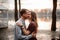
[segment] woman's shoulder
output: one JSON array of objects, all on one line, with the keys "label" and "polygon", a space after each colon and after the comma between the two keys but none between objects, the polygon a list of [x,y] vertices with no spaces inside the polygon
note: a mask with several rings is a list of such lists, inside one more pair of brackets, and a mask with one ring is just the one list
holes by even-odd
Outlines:
[{"label": "woman's shoulder", "polygon": [[36,25],[36,23],[32,21],[31,24]]},{"label": "woman's shoulder", "polygon": [[36,22],[31,21],[31,23],[35,24],[34,23]]}]

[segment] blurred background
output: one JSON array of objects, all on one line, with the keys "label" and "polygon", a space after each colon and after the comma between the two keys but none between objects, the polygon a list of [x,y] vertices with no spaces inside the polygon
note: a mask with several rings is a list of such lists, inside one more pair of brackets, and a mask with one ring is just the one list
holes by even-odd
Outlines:
[{"label": "blurred background", "polygon": [[[56,32],[51,32],[52,18],[53,4],[53,0],[0,0],[0,40],[14,40],[14,30],[15,26],[14,26],[16,19],[19,19],[19,14],[20,10],[24,8],[29,10],[33,10],[32,11],[36,12],[37,16],[37,21],[38,19],[37,23],[38,21],[38,28],[37,39],[40,40],[49,40],[47,39],[51,40],[53,38],[57,39],[55,40],[59,39],[60,31],[59,32],[60,28],[60,23],[59,25],[60,21],[60,0],[57,0],[57,4],[56,13]],[[28,22],[27,20],[26,23],[26,27],[28,23]]]}]

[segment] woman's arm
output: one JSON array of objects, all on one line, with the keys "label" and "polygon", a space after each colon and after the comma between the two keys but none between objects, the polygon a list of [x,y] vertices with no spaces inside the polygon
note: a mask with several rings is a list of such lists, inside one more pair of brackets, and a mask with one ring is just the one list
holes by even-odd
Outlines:
[{"label": "woman's arm", "polygon": [[29,35],[30,33],[31,32],[23,27],[22,28],[22,29],[25,35]]},{"label": "woman's arm", "polygon": [[20,22],[17,22],[16,25],[22,28],[23,31],[25,35],[28,35],[30,32],[26,29],[24,27]]},{"label": "woman's arm", "polygon": [[[24,29],[26,28],[22,28],[25,35],[30,35],[30,32],[31,31]],[[36,37],[36,33],[34,32],[32,32],[31,35],[34,37]]]},{"label": "woman's arm", "polygon": [[23,32],[24,32],[25,35],[27,35],[31,33],[32,30],[35,35],[36,33],[36,24],[34,22],[29,24],[28,30],[23,27],[22,26],[21,23],[17,22],[16,24],[21,27],[22,27]]}]

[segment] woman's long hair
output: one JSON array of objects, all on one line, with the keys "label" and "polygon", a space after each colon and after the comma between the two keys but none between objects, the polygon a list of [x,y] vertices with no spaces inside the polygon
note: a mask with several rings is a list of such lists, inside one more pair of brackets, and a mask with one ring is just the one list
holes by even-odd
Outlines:
[{"label": "woman's long hair", "polygon": [[38,28],[37,20],[37,16],[35,12],[31,11],[31,17],[32,15],[31,20],[36,23],[36,33],[37,31],[37,26]]}]

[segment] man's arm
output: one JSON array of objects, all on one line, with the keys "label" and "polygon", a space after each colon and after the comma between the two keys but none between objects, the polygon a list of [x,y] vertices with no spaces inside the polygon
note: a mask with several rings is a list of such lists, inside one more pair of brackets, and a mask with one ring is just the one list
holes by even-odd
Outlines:
[{"label": "man's arm", "polygon": [[28,39],[32,37],[32,35],[26,35],[28,36],[22,35],[22,33],[21,28],[17,26],[16,25],[16,29],[14,30],[16,30],[16,34],[18,39]]}]

